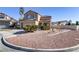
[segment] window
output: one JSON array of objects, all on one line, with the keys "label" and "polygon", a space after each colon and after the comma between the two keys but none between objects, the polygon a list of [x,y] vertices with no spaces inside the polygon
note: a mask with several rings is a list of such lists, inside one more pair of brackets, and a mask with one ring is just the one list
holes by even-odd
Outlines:
[{"label": "window", "polygon": [[3,19],[5,17],[1,16],[0,15],[0,19]]},{"label": "window", "polygon": [[30,15],[28,15],[28,19],[34,19],[34,16]]},{"label": "window", "polygon": [[31,15],[28,15],[28,19],[32,18],[31,17]]},{"label": "window", "polygon": [[0,19],[3,19],[5,16],[6,15],[0,14]]}]

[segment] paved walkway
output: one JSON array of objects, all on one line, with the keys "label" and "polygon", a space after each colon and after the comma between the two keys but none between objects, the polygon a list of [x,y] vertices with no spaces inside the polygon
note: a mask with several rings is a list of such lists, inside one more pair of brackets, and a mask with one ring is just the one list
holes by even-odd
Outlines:
[{"label": "paved walkway", "polygon": [[22,52],[20,50],[16,50],[8,47],[2,44],[1,39],[0,38],[0,52]]},{"label": "paved walkway", "polygon": [[[0,40],[0,52],[22,52],[19,50],[13,49],[6,46],[1,42],[1,39]],[[13,30],[11,31],[0,31],[0,34],[4,34],[3,35],[5,38],[11,36],[16,36],[12,34],[15,33],[13,32],[19,31],[21,30]],[[1,38],[1,35],[0,37]]]}]

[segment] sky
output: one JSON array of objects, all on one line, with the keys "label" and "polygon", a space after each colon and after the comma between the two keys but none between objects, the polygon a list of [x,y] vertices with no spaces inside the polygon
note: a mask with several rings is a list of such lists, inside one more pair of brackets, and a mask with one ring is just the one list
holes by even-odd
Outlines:
[{"label": "sky", "polygon": [[[72,20],[72,22],[79,21],[79,7],[24,7],[25,12],[27,12],[29,10],[35,11],[36,12],[44,16],[44,15],[47,16],[52,16],[52,20],[51,18],[52,22],[53,22],[67,20]],[[19,20],[20,17],[19,12],[19,7],[0,7],[0,12],[4,13],[16,19],[17,20]]]}]

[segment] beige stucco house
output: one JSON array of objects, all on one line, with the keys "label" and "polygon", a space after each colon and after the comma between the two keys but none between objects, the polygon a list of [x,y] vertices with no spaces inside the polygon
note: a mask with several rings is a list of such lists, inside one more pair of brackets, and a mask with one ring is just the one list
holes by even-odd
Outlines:
[{"label": "beige stucco house", "polygon": [[0,13],[0,29],[3,28],[8,28],[16,22],[17,21],[13,18],[9,16],[4,13]]},{"label": "beige stucco house", "polygon": [[27,25],[34,25],[32,24],[36,25],[39,25],[41,22],[41,24],[45,23],[49,25],[50,27],[51,21],[51,16],[45,16],[41,15],[38,13],[34,11],[30,10],[24,14],[24,16],[23,20],[21,20],[19,21],[21,26],[23,26],[23,27]]}]

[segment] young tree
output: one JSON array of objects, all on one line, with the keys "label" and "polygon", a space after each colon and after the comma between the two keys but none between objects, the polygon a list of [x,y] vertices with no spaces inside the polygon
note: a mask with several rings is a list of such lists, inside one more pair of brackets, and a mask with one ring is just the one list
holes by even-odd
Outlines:
[{"label": "young tree", "polygon": [[24,15],[24,8],[22,7],[20,7],[19,11],[20,17],[21,15],[20,19],[23,19]]},{"label": "young tree", "polygon": [[[19,19],[20,21],[23,20],[24,16],[24,9],[25,8],[21,7],[19,9],[20,18]],[[21,23],[20,28],[23,28],[23,23]]]},{"label": "young tree", "polygon": [[79,22],[77,21],[76,20],[76,25],[79,25]]}]

